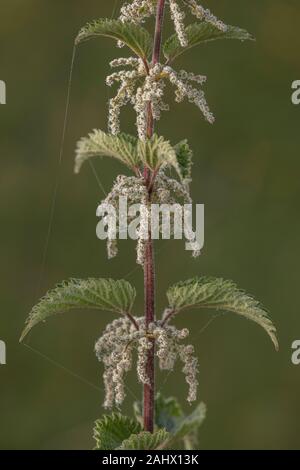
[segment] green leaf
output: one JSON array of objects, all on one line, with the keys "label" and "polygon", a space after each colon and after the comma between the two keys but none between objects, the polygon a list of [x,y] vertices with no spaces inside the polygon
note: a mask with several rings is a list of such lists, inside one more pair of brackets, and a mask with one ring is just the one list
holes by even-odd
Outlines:
[{"label": "green leaf", "polygon": [[181,440],[185,441],[186,438],[195,436],[199,428],[202,424],[206,416],[206,407],[204,403],[200,403],[190,415],[185,416],[177,400],[173,397],[165,398],[160,394],[158,394],[155,401],[156,419],[156,426],[165,428],[170,434],[168,442],[168,446],[174,446],[177,442]]},{"label": "green leaf", "polygon": [[75,173],[79,173],[83,164],[90,158],[108,156],[118,160],[134,171],[141,165],[144,165],[153,171],[157,171],[161,166],[170,166],[174,168],[183,182],[188,183],[191,175],[192,159],[192,152],[186,140],[180,142],[174,147],[164,138],[154,134],[152,138],[144,141],[130,135],[122,133],[116,136],[104,132],[100,130],[94,130],[89,136],[80,140],[77,145],[75,163]]},{"label": "green leaf", "polygon": [[[166,445],[170,447],[175,446],[178,441],[184,441],[185,444],[197,437],[197,431],[202,424],[206,416],[206,407],[204,403],[200,403],[190,415],[186,416],[183,411],[176,398],[172,397],[165,398],[161,393],[158,393],[155,398],[155,424],[158,429],[163,428],[170,434]],[[142,403],[137,401],[134,405],[134,411],[137,420],[142,423]]]},{"label": "green leaf", "polygon": [[155,134],[151,139],[141,140],[138,141],[138,152],[141,160],[144,165],[153,171],[158,171],[159,168],[163,166],[173,166],[179,175],[181,176],[179,166],[177,160],[176,153],[170,142],[159,136]]},{"label": "green leaf", "polygon": [[[166,398],[159,392],[155,397],[155,424],[158,429],[162,428],[171,433],[173,432],[177,424],[178,420],[184,417],[184,414],[178,402],[175,397],[170,397]],[[135,401],[133,407],[135,416],[138,422],[143,423],[143,406],[141,401]]]},{"label": "green leaf", "polygon": [[245,293],[236,286],[232,281],[224,280],[221,278],[212,278],[202,277],[188,280],[184,282],[180,282],[174,285],[168,290],[167,295],[171,309],[176,313],[183,309],[190,307],[209,308],[234,312],[259,324],[269,335],[274,345],[276,350],[278,350],[278,342],[276,336],[276,329],[266,312],[255,299]]},{"label": "green leaf", "polygon": [[178,440],[183,439],[197,431],[200,427],[204,421],[206,417],[206,406],[204,403],[200,403],[193,412],[189,415],[177,421],[176,426],[169,441],[171,445]]},{"label": "green leaf", "polygon": [[181,407],[175,397],[170,397],[166,398],[160,393],[158,393],[155,399],[155,422],[158,428],[162,428],[166,429],[170,433],[174,433],[177,427],[179,421],[184,418],[184,414]]},{"label": "green leaf", "polygon": [[95,130],[86,138],[82,138],[77,144],[75,164],[75,173],[79,173],[82,166],[89,158],[106,156],[114,158],[120,161],[132,170],[140,164],[137,152],[137,139],[127,134],[120,134],[116,136],[111,135],[99,130]]},{"label": "green leaf", "polygon": [[124,440],[118,450],[152,450],[156,449],[165,448],[164,446],[167,442],[169,438],[169,434],[164,430],[159,430],[152,434],[148,432],[142,432],[138,434],[132,434],[128,439]]},{"label": "green leaf", "polygon": [[182,47],[179,42],[177,35],[175,34],[168,38],[163,47],[163,52],[168,62],[172,61],[183,53],[195,46],[210,41],[221,39],[237,39],[242,41],[255,39],[246,30],[233,26],[229,26],[225,32],[220,30],[212,24],[204,22],[199,23],[195,23],[189,26],[185,29],[188,41],[188,46]]},{"label": "green leaf", "polygon": [[174,147],[178,164],[180,170],[181,178],[184,183],[189,184],[191,181],[191,177],[192,163],[193,153],[187,142],[187,140],[183,140],[176,145]]},{"label": "green leaf", "polygon": [[133,419],[127,417],[120,414],[113,413],[112,415],[105,415],[99,420],[95,421],[94,434],[94,438],[96,441],[96,450],[113,450],[117,448],[121,445],[123,441],[129,438],[133,434],[137,434],[141,432],[141,427],[139,423]]},{"label": "green leaf", "polygon": [[22,341],[31,329],[40,322],[44,322],[50,316],[73,309],[85,308],[92,309],[99,309],[116,312],[122,314],[130,314],[136,295],[135,289],[126,280],[119,280],[90,278],[85,280],[73,279],[66,281],[59,285],[54,289],[48,292],[32,310],[26,322],[26,326],[22,334],[20,341]]},{"label": "green leaf", "polygon": [[152,50],[152,40],[150,35],[146,29],[138,25],[131,23],[124,23],[120,20],[100,19],[87,24],[81,29],[76,39],[75,43],[78,44],[84,41],[101,36],[112,38],[125,44],[138,56],[144,59],[150,55]]}]

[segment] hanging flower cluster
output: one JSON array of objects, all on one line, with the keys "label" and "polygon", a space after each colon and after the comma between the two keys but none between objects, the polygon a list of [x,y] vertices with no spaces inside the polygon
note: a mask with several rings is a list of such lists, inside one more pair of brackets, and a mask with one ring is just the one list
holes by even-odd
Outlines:
[{"label": "hanging flower cluster", "polygon": [[176,72],[172,67],[158,63],[150,67],[149,71],[146,71],[143,62],[139,59],[131,57],[118,59],[111,62],[111,67],[126,66],[134,67],[131,71],[122,70],[109,75],[106,80],[107,85],[111,86],[116,82],[120,84],[116,96],[110,100],[109,107],[109,130],[114,136],[120,132],[120,116],[121,108],[129,103],[133,105],[137,115],[136,123],[139,137],[142,141],[146,138],[147,122],[147,111],[149,103],[151,103],[153,117],[157,122],[161,116],[161,112],[169,110],[169,106],[164,101],[164,92],[167,82],[175,87],[175,98],[176,102],[181,102],[186,98],[190,102],[196,105],[201,111],[206,120],[210,123],[214,123],[214,117],[209,108],[203,90],[195,87],[192,83],[201,86],[206,82],[206,76],[196,74],[182,70]]},{"label": "hanging flower cluster", "polygon": [[198,383],[197,379],[198,367],[198,361],[194,354],[194,349],[192,345],[185,345],[180,343],[190,335],[187,329],[179,330],[174,326],[164,325],[160,322],[151,323],[146,329],[144,318],[134,318],[135,323],[125,316],[115,320],[107,326],[103,334],[97,342],[95,347],[95,351],[99,361],[103,362],[105,370],[104,374],[105,396],[104,407],[111,408],[115,405],[120,406],[125,398],[125,384],[124,380],[126,373],[132,369],[134,350],[137,354],[137,375],[140,382],[145,385],[150,383],[146,368],[147,358],[147,353],[153,346],[153,340],[156,345],[156,355],[159,360],[160,370],[173,370],[175,364],[178,359],[182,362],[183,366],[182,370],[189,388],[187,399],[189,403],[196,401]]},{"label": "hanging flower cluster", "polygon": [[219,20],[216,16],[212,14],[210,10],[205,8],[198,4],[196,0],[183,0],[183,1],[189,8],[192,14],[197,18],[201,20],[211,24],[217,28],[221,31],[226,32],[228,27],[227,26],[223,21]]},{"label": "hanging flower cluster", "polygon": [[123,22],[132,22],[136,24],[144,23],[145,19],[155,14],[156,8],[157,0],[132,0],[134,1],[130,4],[127,3],[121,7],[119,19]]},{"label": "hanging flower cluster", "polygon": [[[193,204],[187,187],[178,181],[166,175],[164,169],[161,169],[156,177],[153,188],[151,203],[148,198],[148,193],[143,177],[129,177],[122,175],[118,176],[114,184],[112,189],[105,199],[100,204],[102,211],[108,213],[103,218],[103,223],[108,227],[107,234],[107,252],[110,259],[116,256],[118,252],[117,239],[117,231],[124,225],[120,219],[120,198],[125,196],[128,205],[138,204],[140,215],[136,230],[137,248],[137,263],[143,266],[144,262],[145,245],[152,222],[151,213],[151,204],[164,205],[162,204],[172,205],[177,204],[181,207],[185,204]],[[126,211],[124,215],[126,223],[126,227],[133,221],[137,219],[137,212],[131,213]],[[170,236],[174,234],[175,230],[175,218],[170,216]],[[163,228],[161,219],[159,222],[158,231],[162,232]],[[200,252],[196,249],[193,253],[194,257],[199,256]],[[182,224],[184,221],[184,212],[182,209]],[[111,214],[111,208],[114,208],[114,215]]]},{"label": "hanging flower cluster", "polygon": [[170,9],[171,17],[174,23],[174,27],[179,41],[182,47],[187,47],[188,45],[188,41],[185,29],[184,18],[185,20],[185,14],[180,8],[178,4],[175,0],[169,0]]},{"label": "hanging flower cluster", "polygon": [[106,78],[106,84],[111,87],[114,83],[118,83],[119,87],[116,96],[109,100],[109,114],[108,129],[111,134],[116,135],[120,132],[120,118],[121,108],[129,103],[135,105],[136,86],[139,79],[145,77],[145,69],[143,63],[140,59],[133,57],[127,58],[119,58],[114,60],[109,64],[113,68],[123,66],[130,66],[134,68],[131,71],[123,70],[113,73]]},{"label": "hanging flower cluster", "polygon": [[[147,203],[148,195],[143,178],[129,177],[123,175],[119,175],[113,185],[112,189],[105,199],[105,200],[101,202],[101,208],[105,211],[107,207],[107,215],[103,218],[103,222],[108,225],[107,238],[107,248],[108,258],[113,258],[118,254],[117,237],[117,231],[123,223],[119,218],[119,203],[120,197],[127,197],[127,204],[142,204],[144,208],[147,208]],[[144,265],[144,246],[143,215],[141,215],[140,228],[137,233],[137,260],[138,264]],[[114,221],[111,220],[111,207],[115,208]],[[127,223],[130,223],[134,218],[134,216],[130,217],[127,213]],[[146,214],[147,220],[148,218],[148,214]]]},{"label": "hanging flower cluster", "polygon": [[[195,104],[201,111],[206,120],[210,123],[214,123],[214,117],[207,104],[203,90],[192,85],[192,81],[200,86],[205,83],[206,77],[181,70],[177,72],[168,65],[158,64],[153,65],[146,63],[141,59],[132,57],[113,60],[110,64],[112,68],[127,66],[133,70],[122,70],[109,75],[106,80],[108,86],[118,83],[119,87],[116,96],[110,99],[109,106],[109,132],[116,136],[120,131],[120,115],[122,107],[128,104],[132,105],[137,115],[136,122],[139,138],[145,140],[147,133],[147,119],[150,102],[154,120],[158,121],[161,116],[161,112],[169,110],[169,105],[163,101],[166,81],[175,87],[175,102],[181,102],[185,97],[190,102]],[[135,0],[131,3],[127,3],[122,6],[119,19],[124,23],[131,22],[136,24],[143,23],[148,16],[155,15],[157,0]],[[180,0],[197,19],[211,24],[220,30],[225,32],[228,28],[225,24],[213,15],[209,10],[204,8],[194,0]],[[179,42],[184,47],[188,46],[188,40],[184,23],[185,14],[179,5],[179,0],[168,0],[171,15]]]},{"label": "hanging flower cluster", "polygon": [[[186,15],[184,11],[180,8],[179,4],[182,3],[188,8],[188,11],[198,19],[211,24],[220,30],[225,32],[227,30],[227,26],[207,9],[198,4],[196,0],[168,0],[167,2],[169,5],[171,17],[173,21],[175,30],[179,41],[182,47],[186,47],[188,44],[188,40],[186,34],[184,20]],[[134,0],[131,4],[127,3],[122,7],[119,19],[123,22],[132,22],[136,24],[141,24],[149,17],[155,14],[157,2],[157,0]]]}]

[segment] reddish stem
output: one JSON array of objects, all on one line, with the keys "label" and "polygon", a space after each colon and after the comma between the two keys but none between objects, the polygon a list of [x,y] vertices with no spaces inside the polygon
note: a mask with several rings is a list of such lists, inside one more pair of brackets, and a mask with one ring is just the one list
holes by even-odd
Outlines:
[{"label": "reddish stem", "polygon": [[[151,238],[151,231],[149,228],[149,238],[146,242],[145,251],[144,274],[145,306],[145,318],[146,326],[155,321],[155,275],[154,252],[153,241]],[[144,430],[153,433],[154,427],[154,410],[155,388],[155,342],[152,340],[153,345],[148,354],[146,369],[147,374],[151,384],[144,384],[143,416],[144,418]],[[152,64],[158,63],[160,59],[160,55],[162,38],[162,30],[165,4],[165,0],[158,0],[155,31]],[[154,124],[151,101],[148,105],[147,134],[148,139],[152,137],[154,130]],[[149,197],[149,202],[151,202],[153,175],[149,169],[145,167],[144,172],[145,184],[147,185]]]},{"label": "reddish stem", "polygon": [[158,1],[156,18],[155,35],[153,54],[152,60],[153,64],[154,64],[158,63],[160,59],[161,46],[162,38],[162,31],[164,15],[165,4],[165,0],[160,0]]}]

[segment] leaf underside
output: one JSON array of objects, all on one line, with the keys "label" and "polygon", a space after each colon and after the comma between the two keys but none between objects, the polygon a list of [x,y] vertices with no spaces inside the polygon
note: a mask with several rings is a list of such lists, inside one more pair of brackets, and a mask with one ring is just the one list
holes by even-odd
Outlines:
[{"label": "leaf underside", "polygon": [[195,23],[189,26],[185,30],[188,41],[188,45],[185,47],[181,46],[176,33],[167,39],[163,47],[163,52],[168,62],[172,61],[183,53],[192,48],[203,43],[220,39],[235,39],[243,41],[248,40],[254,40],[253,36],[245,30],[235,26],[229,26],[225,32],[220,30],[210,23],[203,22],[201,23]]},{"label": "leaf underside", "polygon": [[135,289],[126,280],[119,280],[90,278],[85,280],[76,279],[72,279],[63,283],[47,293],[32,310],[26,322],[26,325],[21,337],[20,341],[22,341],[31,329],[40,322],[44,322],[50,316],[73,309],[79,309],[83,308],[92,309],[98,309],[115,312],[121,314],[130,313],[135,299],[136,293]]},{"label": "leaf underside", "polygon": [[170,166],[174,168],[181,177],[180,169],[178,164],[175,150],[169,141],[165,140],[164,138],[154,134],[151,139],[141,140],[138,141],[138,152],[140,156],[142,163],[146,166],[153,171],[157,171],[161,166]]},{"label": "leaf underside", "polygon": [[170,307],[176,313],[183,309],[189,308],[212,308],[218,310],[228,311],[236,313],[259,324],[267,333],[270,337],[274,345],[276,350],[278,350],[278,343],[276,335],[276,329],[269,317],[267,313],[256,300],[237,287],[235,283],[221,278],[216,278],[200,277],[177,283],[168,289],[167,295]]},{"label": "leaf underside", "polygon": [[81,139],[77,144],[75,162],[75,173],[79,173],[83,164],[91,158],[107,156],[116,159],[121,162],[134,172],[141,166],[145,166],[155,172],[156,172],[162,167],[168,166],[174,168],[182,182],[187,180],[190,174],[192,153],[186,141],[182,141],[174,147],[167,140],[154,134],[151,139],[147,139],[143,141],[125,133],[121,133],[115,136],[106,133],[101,130],[94,130],[89,136]]},{"label": "leaf underside", "polygon": [[145,59],[151,54],[152,48],[152,40],[148,31],[144,28],[133,23],[124,23],[119,20],[99,19],[85,25],[80,31],[75,41],[77,45],[83,42],[100,36],[112,38],[125,44],[138,56]]},{"label": "leaf underside", "polygon": [[111,157],[120,161],[133,171],[140,163],[137,151],[137,139],[130,135],[122,133],[116,136],[108,134],[100,130],[95,129],[89,136],[81,139],[77,145],[75,163],[75,173],[79,173],[84,162],[93,157],[105,157],[103,156]]},{"label": "leaf underside", "polygon": [[120,414],[113,413],[112,415],[105,415],[99,420],[95,421],[94,434],[94,438],[96,442],[96,450],[113,450],[117,448],[127,439],[133,434],[137,434],[141,432],[141,427],[139,423],[135,420],[127,417]]}]

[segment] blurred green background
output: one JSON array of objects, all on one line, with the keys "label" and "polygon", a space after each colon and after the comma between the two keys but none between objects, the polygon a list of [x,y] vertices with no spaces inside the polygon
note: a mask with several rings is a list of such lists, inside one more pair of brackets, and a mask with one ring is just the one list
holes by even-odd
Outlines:
[{"label": "blurred green background", "polygon": [[[300,338],[299,262],[300,248],[299,120],[300,108],[291,104],[291,82],[300,78],[299,45],[300,4],[298,0],[217,0],[204,3],[226,22],[244,27],[256,35],[257,43],[217,42],[190,51],[176,65],[208,76],[206,90],[208,101],[217,118],[215,126],[208,125],[195,107],[187,104],[172,105],[171,112],[163,115],[158,131],[174,142],[186,137],[195,151],[194,177],[192,186],[193,200],[206,205],[206,243],[202,256],[194,261],[185,250],[183,243],[171,241],[157,244],[157,305],[159,313],[166,305],[165,290],[175,281],[201,274],[222,276],[232,279],[263,302],[270,312],[278,328],[281,350],[276,354],[267,336],[255,325],[232,315],[221,316],[203,330],[211,316],[209,312],[191,312],[177,319],[177,325],[190,327],[200,362],[200,398],[208,404],[208,415],[199,435],[199,449],[300,449],[300,368],[291,364],[291,342]],[[71,96],[71,106],[62,165],[58,161],[73,40],[80,27],[88,20],[113,15],[114,0],[1,0],[0,53],[0,79],[7,83],[7,106],[0,106],[1,196],[1,295],[0,338],[7,343],[7,366],[0,366],[0,449],[88,449],[94,445],[91,436],[92,422],[103,414],[102,370],[93,353],[94,343],[111,317],[109,313],[82,311],[62,315],[33,330],[23,346],[18,343],[24,321],[31,307],[44,292],[60,280],[71,277],[101,276],[126,277],[139,289],[137,312],[143,312],[142,270],[136,268],[134,244],[121,242],[119,258],[107,262],[104,243],[95,238],[96,208],[103,195],[88,164],[78,177],[73,176],[74,149],[77,140],[96,127],[106,129],[108,91],[105,84],[109,61],[120,53],[110,40],[95,40],[81,46],[76,57]],[[178,369],[173,375],[158,375],[158,387],[165,394],[176,394],[184,405],[187,388]],[[108,159],[94,162],[98,177],[108,191],[114,177],[124,170],[120,165]],[[140,395],[140,388],[133,374],[128,381],[129,390],[124,411],[130,413],[132,400]],[[58,187],[47,251],[42,261],[56,180]],[[123,114],[123,130],[133,132],[133,114],[129,111]]]}]

